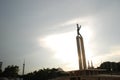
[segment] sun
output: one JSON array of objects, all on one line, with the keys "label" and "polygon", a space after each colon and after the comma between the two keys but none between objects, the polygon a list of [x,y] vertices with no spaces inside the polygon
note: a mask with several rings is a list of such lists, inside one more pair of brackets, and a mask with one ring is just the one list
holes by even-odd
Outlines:
[{"label": "sun", "polygon": [[[58,59],[64,64],[68,64],[63,66],[65,67],[63,69],[67,70],[72,69],[78,69],[78,56],[77,51],[76,40],[76,36],[77,34],[75,30],[73,31],[68,32],[64,33],[58,34],[49,35],[40,40],[41,42],[41,40],[45,43],[43,44],[46,48],[47,47],[54,52],[54,58]],[[90,58],[92,56],[91,53],[90,49],[89,48],[89,41],[90,43],[89,39],[91,36],[91,32],[90,34],[89,29],[87,32],[86,28],[84,28],[81,30],[81,34],[86,37],[82,37],[84,38],[85,46],[85,50],[88,54],[87,53],[86,58]]]}]

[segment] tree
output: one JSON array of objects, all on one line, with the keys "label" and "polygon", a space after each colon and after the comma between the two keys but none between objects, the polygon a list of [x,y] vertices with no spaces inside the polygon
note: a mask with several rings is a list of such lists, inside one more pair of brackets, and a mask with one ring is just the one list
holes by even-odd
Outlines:
[{"label": "tree", "polygon": [[104,62],[100,65],[101,66],[97,68],[102,69],[106,69],[108,73],[109,72],[116,72],[114,73],[120,72],[120,62],[116,63],[117,62]]},{"label": "tree", "polygon": [[44,69],[46,68],[42,69],[38,70],[40,71],[35,71],[31,73],[29,73],[25,75],[24,76],[24,80],[46,80],[58,77],[62,76],[66,76],[68,74],[65,72],[61,70],[63,69],[57,68],[59,69],[54,68],[50,69],[48,68]]},{"label": "tree", "polygon": [[7,66],[3,72],[3,75],[6,77],[17,77],[18,75],[19,67],[15,65],[16,66],[10,65],[12,66]]},{"label": "tree", "polygon": [[0,78],[2,75],[2,70],[0,68]]},{"label": "tree", "polygon": [[111,62],[105,62],[101,64],[100,67],[102,69],[106,69],[109,73],[111,70]]}]

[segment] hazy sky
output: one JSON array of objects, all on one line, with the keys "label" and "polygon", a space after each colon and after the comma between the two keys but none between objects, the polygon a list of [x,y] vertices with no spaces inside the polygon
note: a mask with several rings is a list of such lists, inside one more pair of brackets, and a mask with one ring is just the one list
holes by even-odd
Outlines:
[{"label": "hazy sky", "polygon": [[60,67],[64,69],[65,70],[73,70],[78,69],[78,59],[76,45],[76,23],[82,25],[81,32],[80,32],[84,38],[85,48],[87,60],[93,61],[94,66],[98,67],[100,63],[106,61],[116,61],[116,62],[120,61],[120,35],[119,37],[120,31],[120,0],[0,0],[0,61],[3,61],[3,68],[7,66],[8,65],[19,65],[21,70],[22,69],[22,65],[25,58],[26,66],[26,72],[28,72],[36,70],[43,68],[51,68],[56,67],[54,68]]}]

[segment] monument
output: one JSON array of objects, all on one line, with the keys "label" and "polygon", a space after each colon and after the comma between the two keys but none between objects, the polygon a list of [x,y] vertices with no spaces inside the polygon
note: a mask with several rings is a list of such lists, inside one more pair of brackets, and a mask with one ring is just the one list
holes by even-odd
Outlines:
[{"label": "monument", "polygon": [[76,35],[77,47],[78,54],[79,64],[79,70],[85,70],[86,68],[86,59],[85,55],[84,44],[82,35],[80,34],[81,24],[80,27],[77,23],[77,37]]},{"label": "monument", "polygon": [[93,64],[91,60],[91,66],[88,60],[88,69],[86,65],[86,60],[84,46],[83,38],[81,34],[80,33],[80,28],[82,27],[77,24],[77,34],[76,38],[77,44],[78,57],[79,61],[79,70],[74,70],[66,72],[69,74],[67,76],[55,78],[56,79],[49,79],[52,80],[120,80],[120,76],[118,75],[112,75],[106,74],[106,69],[98,69],[93,67]]}]

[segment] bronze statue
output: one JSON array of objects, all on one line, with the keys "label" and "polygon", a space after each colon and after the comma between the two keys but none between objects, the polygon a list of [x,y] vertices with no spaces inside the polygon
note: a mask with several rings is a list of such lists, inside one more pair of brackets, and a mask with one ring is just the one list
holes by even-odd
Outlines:
[{"label": "bronze statue", "polygon": [[81,35],[79,31],[80,31],[81,26],[80,24],[80,28],[78,24],[77,23],[77,34],[80,35]]}]

